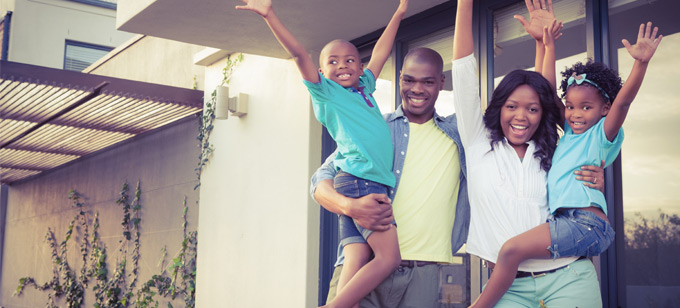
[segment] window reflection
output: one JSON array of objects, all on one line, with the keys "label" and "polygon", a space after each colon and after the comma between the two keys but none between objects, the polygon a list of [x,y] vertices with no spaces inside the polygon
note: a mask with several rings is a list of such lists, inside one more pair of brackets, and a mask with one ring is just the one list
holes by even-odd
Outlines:
[{"label": "window reflection", "polygon": [[680,3],[675,0],[644,1],[636,0],[609,0],[612,63],[618,63],[618,69],[623,80],[627,79],[634,61],[620,42],[624,37],[633,43],[636,39],[639,25],[651,20],[665,37],[649,64],[645,79],[624,123],[625,139],[622,148],[622,174],[625,251],[625,261],[626,307],[680,307],[680,267],[676,263],[680,250],[680,171],[680,145],[675,130],[677,120],[680,116],[678,81],[679,77],[677,50],[680,46],[680,25],[677,21],[677,13],[680,9]]},{"label": "window reflection", "polygon": [[[395,95],[394,90],[396,86],[394,81],[395,71],[395,66],[394,57],[390,56],[385,63],[379,76],[376,76],[376,89],[373,94],[373,96],[382,114],[393,112],[395,108],[394,104],[395,100]],[[372,47],[360,50],[360,55],[365,69],[368,65],[368,62],[372,51]]]}]

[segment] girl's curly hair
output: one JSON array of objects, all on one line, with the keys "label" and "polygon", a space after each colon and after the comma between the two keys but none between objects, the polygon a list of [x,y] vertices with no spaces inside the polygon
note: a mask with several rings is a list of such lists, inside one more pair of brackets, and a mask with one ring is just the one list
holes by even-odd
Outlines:
[{"label": "girl's curly hair", "polygon": [[[614,101],[619,92],[622,87],[622,83],[621,79],[616,71],[607,67],[605,64],[588,59],[587,63],[578,62],[561,73],[563,78],[560,87],[562,93],[561,97],[565,98],[568,88],[568,78],[574,74],[579,75],[585,73],[587,79],[595,83],[609,96],[609,100],[599,91],[598,91],[604,101],[610,103]],[[590,84],[585,82],[579,85],[584,85],[594,87]]]},{"label": "girl's curly hair", "polygon": [[515,70],[506,75],[494,91],[484,115],[484,124],[489,129],[492,148],[494,143],[503,141],[504,136],[500,122],[501,111],[510,94],[518,87],[522,85],[528,85],[538,94],[542,110],[541,120],[535,133],[531,138],[535,143],[536,148],[534,156],[540,160],[541,168],[547,172],[550,168],[552,163],[552,157],[555,151],[558,140],[558,123],[560,120],[560,111],[556,104],[557,96],[555,90],[545,78],[539,74],[535,72],[520,70]]}]

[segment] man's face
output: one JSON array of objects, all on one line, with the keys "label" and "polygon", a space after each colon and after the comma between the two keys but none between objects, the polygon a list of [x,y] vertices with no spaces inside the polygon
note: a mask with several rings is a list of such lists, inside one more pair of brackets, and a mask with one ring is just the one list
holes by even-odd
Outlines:
[{"label": "man's face", "polygon": [[410,122],[421,124],[426,122],[432,119],[434,113],[436,100],[444,84],[444,77],[442,73],[435,64],[419,59],[406,58],[401,72],[399,83],[403,109],[406,116]]}]

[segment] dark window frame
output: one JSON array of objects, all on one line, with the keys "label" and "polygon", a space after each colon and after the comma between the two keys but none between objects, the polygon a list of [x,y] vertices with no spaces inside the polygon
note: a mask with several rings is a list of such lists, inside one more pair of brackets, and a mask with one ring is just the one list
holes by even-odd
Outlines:
[{"label": "dark window frame", "polygon": [[112,47],[101,45],[71,40],[65,40],[64,49],[64,59],[62,68],[65,70],[78,71],[78,70],[67,69],[67,51],[69,46],[72,46],[92,49],[94,50],[105,51],[108,53],[114,49],[114,47]]},{"label": "dark window frame", "polygon": [[117,10],[117,3],[107,1],[99,0],[68,0],[68,1],[81,3],[95,6],[110,9]]}]

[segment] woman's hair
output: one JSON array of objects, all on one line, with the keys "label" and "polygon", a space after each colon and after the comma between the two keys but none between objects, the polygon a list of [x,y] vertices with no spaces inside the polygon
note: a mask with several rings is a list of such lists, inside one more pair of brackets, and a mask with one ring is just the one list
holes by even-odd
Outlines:
[{"label": "woman's hair", "polygon": [[[578,62],[560,74],[563,76],[560,88],[562,92],[561,98],[565,97],[569,86],[567,81],[573,74],[580,75],[585,73],[587,79],[597,84],[600,88],[598,92],[604,101],[610,103],[614,101],[618,93],[622,87],[622,83],[621,79],[616,71],[607,67],[605,64],[588,59],[587,63]],[[580,84],[581,86],[585,85],[595,87],[589,83],[585,82]],[[609,97],[609,99],[605,96],[599,91],[604,91]]]},{"label": "woman's hair", "polygon": [[552,159],[558,140],[558,124],[560,117],[560,111],[556,104],[556,92],[547,80],[542,76],[535,72],[520,70],[515,70],[506,75],[493,93],[484,116],[484,125],[489,129],[492,148],[494,143],[503,141],[504,135],[500,122],[500,117],[501,111],[510,94],[517,88],[522,85],[527,85],[533,89],[538,95],[542,110],[541,120],[537,129],[531,139],[535,142],[536,150],[533,156],[540,160],[541,168],[547,172],[551,168]]}]

